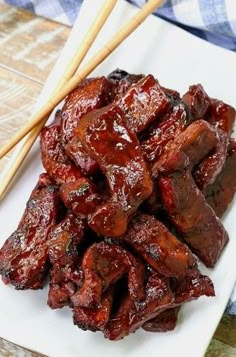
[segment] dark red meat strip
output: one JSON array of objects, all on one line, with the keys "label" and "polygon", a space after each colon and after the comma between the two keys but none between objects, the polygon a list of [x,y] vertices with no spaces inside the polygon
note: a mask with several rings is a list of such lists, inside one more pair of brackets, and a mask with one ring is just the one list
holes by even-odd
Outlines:
[{"label": "dark red meat strip", "polygon": [[211,99],[211,104],[208,113],[208,118],[207,120],[213,125],[227,133],[228,137],[232,134],[233,126],[235,121],[235,117],[236,113],[234,108],[231,106],[223,102],[216,99]]},{"label": "dark red meat strip", "polygon": [[176,172],[159,178],[158,182],[161,192],[162,201],[169,217],[180,234],[181,234],[192,250],[208,267],[213,267],[218,260],[224,248],[228,241],[228,235],[220,221],[216,216],[211,207],[207,204],[203,195],[197,187],[190,173],[187,169],[186,171]]},{"label": "dark red meat strip", "polygon": [[87,178],[82,178],[76,181],[63,184],[60,189],[60,195],[63,202],[67,208],[71,209],[74,213],[82,218],[87,218],[89,214],[93,213],[98,205],[102,203],[102,197],[98,192],[96,186],[92,181]]},{"label": "dark red meat strip", "polygon": [[82,284],[82,280],[83,276],[81,266],[81,260],[77,250],[83,238],[84,232],[84,227],[83,222],[71,213],[69,213],[66,218],[55,227],[49,236],[49,259],[51,264],[48,300],[48,305],[53,309],[62,307],[69,304],[70,298]]},{"label": "dark red meat strip", "polygon": [[90,218],[89,223],[90,227],[96,232],[101,235],[115,237],[123,234],[126,230],[128,222],[131,216],[137,208],[152,192],[152,182],[146,165],[143,159],[138,140],[135,134],[127,128],[123,114],[117,106],[111,105],[107,107],[93,112],[82,118],[79,126],[76,131],[79,138],[89,154],[99,165],[101,169],[106,176],[109,186],[111,196],[106,203],[98,207],[94,214]]},{"label": "dark red meat strip", "polygon": [[81,117],[94,109],[99,108],[107,104],[109,89],[109,84],[108,80],[104,77],[94,78],[88,79],[84,81],[68,95],[63,106],[61,115],[62,119],[62,137],[61,139],[64,145],[68,144],[74,136],[73,131],[78,125]]},{"label": "dark red meat strip", "polygon": [[154,269],[161,274],[168,277],[172,277],[185,276],[191,273],[196,266],[196,260],[186,245],[181,242],[171,233],[168,230],[164,225],[152,216],[141,214],[131,220],[127,233],[121,238],[131,245],[134,250]]},{"label": "dark red meat strip", "polygon": [[113,288],[104,293],[99,304],[92,308],[84,307],[77,306],[73,308],[73,318],[74,324],[83,330],[97,331],[105,327],[109,319],[112,307],[113,297]]},{"label": "dark red meat strip", "polygon": [[70,161],[65,152],[60,140],[61,134],[61,123],[58,119],[49,126],[44,127],[41,132],[41,156],[43,165],[48,174],[59,184],[70,181],[74,181],[82,176],[80,169],[71,161]]},{"label": "dark red meat strip", "polygon": [[66,152],[68,156],[81,170],[84,175],[89,176],[96,175],[99,171],[99,166],[96,161],[91,158],[87,153],[85,149],[80,141],[75,135],[71,140],[66,146]]},{"label": "dark red meat strip", "polygon": [[168,97],[160,86],[158,82],[152,75],[148,75],[135,84],[130,87],[126,94],[121,97],[116,103],[122,110],[126,116],[126,123],[130,130],[137,134],[148,128],[153,121],[165,113],[168,109],[170,105],[170,101]]},{"label": "dark red meat strip", "polygon": [[188,118],[186,110],[184,104],[178,104],[166,114],[164,118],[162,118],[160,122],[155,123],[147,138],[143,140],[141,145],[143,150],[144,156],[147,161],[152,163],[155,162],[165,149],[165,146],[172,140],[180,134],[186,127],[188,122]]},{"label": "dark red meat strip", "polygon": [[236,142],[232,141],[229,148],[225,164],[222,171],[218,176],[213,184],[208,186],[203,192],[205,196],[207,202],[213,209],[218,217],[222,217],[228,206],[233,199],[234,195],[236,191]]},{"label": "dark red meat strip", "polygon": [[213,283],[209,277],[201,274],[198,270],[195,275],[195,276],[188,277],[177,280],[174,289],[172,288],[174,290],[175,296],[175,300],[172,306],[181,305],[184,303],[193,301],[197,299],[202,296],[212,297],[216,295],[215,294]]},{"label": "dark red meat strip", "polygon": [[137,300],[141,300],[144,296],[143,288],[144,272],[144,268],[142,264],[133,257],[131,253],[127,252],[125,249],[118,245],[111,245],[101,242],[93,245],[87,250],[83,258],[82,267],[84,274],[84,281],[82,287],[71,299],[74,306],[89,307],[93,307],[101,303],[102,295],[109,287],[119,280],[126,274],[128,273],[128,286],[131,298]]},{"label": "dark red meat strip", "polygon": [[158,177],[158,185],[161,192],[161,199],[170,219],[180,233],[191,248],[206,265],[211,267],[215,265],[222,252],[224,247],[228,241],[228,236],[223,226],[210,207],[206,202],[204,197],[197,187],[191,174],[192,167],[203,159],[207,155],[207,151],[211,151],[214,144],[214,131],[211,126],[204,121],[200,120],[191,124],[175,141],[171,143],[168,151],[162,155],[157,163],[153,166],[153,173],[154,177]]},{"label": "dark red meat strip", "polygon": [[189,116],[194,120],[199,119],[203,119],[207,113],[208,110],[210,106],[210,99],[209,97],[204,90],[201,84],[196,84],[198,85],[194,85],[190,86],[188,91],[183,95],[182,99],[183,103],[187,106]]},{"label": "dark red meat strip", "polygon": [[149,132],[146,138],[142,142],[142,147],[144,154],[144,156],[147,161],[152,163],[156,161],[160,155],[164,152],[168,143],[178,137],[178,135],[184,131],[189,124],[196,120],[203,118],[206,114],[210,104],[210,100],[201,85],[196,85],[190,87],[188,92],[183,96],[182,101],[180,101],[172,108],[169,111],[159,122],[157,121]]},{"label": "dark red meat strip", "polygon": [[103,330],[105,336],[111,340],[119,340],[131,333],[134,332],[147,321],[153,318],[164,309],[171,305],[174,300],[174,296],[170,289],[168,281],[169,280],[161,278],[158,274],[151,272],[145,287],[145,300],[141,302],[133,301],[128,294],[124,296],[119,307],[117,312],[112,316]]},{"label": "dark red meat strip", "polygon": [[155,318],[148,321],[143,324],[142,327],[145,331],[152,332],[165,332],[174,330],[177,324],[178,319],[178,315],[180,308],[180,306],[172,308],[168,309],[167,309],[163,311],[155,317]]},{"label": "dark red meat strip", "polygon": [[193,175],[196,183],[200,190],[203,190],[207,188],[207,186],[213,184],[215,180],[221,171],[225,163],[227,152],[228,143],[228,139],[227,134],[220,129],[217,130],[218,138],[218,142],[216,147],[210,155],[202,161],[194,171]]},{"label": "dark red meat strip", "polygon": [[110,99],[111,101],[116,100],[121,97],[125,94],[132,84],[134,84],[144,77],[143,76],[142,74],[137,75],[133,74],[130,74],[123,70],[117,69],[115,70],[109,74],[107,78],[111,86],[110,91]]},{"label": "dark red meat strip", "polygon": [[194,173],[194,177],[196,182],[198,186],[201,190],[205,190],[207,186],[213,184],[217,177],[221,171],[225,163],[227,152],[228,141],[233,129],[233,127],[235,120],[235,111],[232,107],[221,101],[216,100],[212,99],[210,107],[208,113],[208,121],[217,129],[218,133],[219,140],[217,145],[215,149],[196,169]]},{"label": "dark red meat strip", "polygon": [[25,211],[17,229],[6,241],[0,251],[0,274],[4,276],[18,289],[37,289],[42,288],[45,277],[48,271],[48,237],[50,233],[57,221],[59,206],[59,197],[58,188],[47,174],[42,174],[27,203]]},{"label": "dark red meat strip", "polygon": [[174,284],[170,284],[175,295],[175,299],[172,305],[173,307],[163,311],[154,318],[146,322],[142,327],[144,330],[152,332],[163,332],[170,331],[174,329],[177,323],[178,315],[180,308],[183,303],[189,302],[197,299],[202,296],[206,296],[210,297],[215,296],[214,287],[212,282],[210,278],[201,274],[196,268],[194,276],[181,278],[176,280]]},{"label": "dark red meat strip", "polygon": [[[191,170],[209,154],[217,145],[219,140],[217,131],[209,124],[203,120],[199,120],[194,122],[186,128],[186,130],[179,135],[175,140],[171,142],[167,145],[166,150],[153,166],[152,169],[152,177],[157,178],[161,170],[173,172],[173,171],[178,170],[184,169],[188,166]],[[184,158],[185,156],[186,160],[180,160]],[[178,161],[178,154],[180,159]],[[182,152],[184,155],[183,157]]]},{"label": "dark red meat strip", "polygon": [[67,154],[81,169],[85,175],[90,175],[96,173],[98,170],[98,166],[89,156],[82,146],[78,139],[74,138],[74,130],[78,125],[81,117],[94,109],[103,107],[105,105],[109,102],[110,85],[108,81],[105,77],[94,78],[88,79],[83,82],[69,94],[62,109],[62,133],[61,140]]}]

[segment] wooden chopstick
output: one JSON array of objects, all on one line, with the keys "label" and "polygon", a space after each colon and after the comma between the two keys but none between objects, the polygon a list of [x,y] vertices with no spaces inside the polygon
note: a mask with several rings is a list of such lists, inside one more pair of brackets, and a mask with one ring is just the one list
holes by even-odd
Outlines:
[{"label": "wooden chopstick", "polygon": [[[57,88],[54,90],[52,95],[55,95],[59,89],[63,87],[66,83],[74,74],[78,68],[100,31],[110,14],[116,4],[117,0],[105,0],[102,5],[101,10],[99,11],[82,41],[82,42],[77,44],[77,49],[73,50],[73,54],[71,52],[71,57],[69,62],[61,78],[57,84]],[[42,121],[35,127],[32,130],[28,135],[15,160],[7,173],[4,177],[0,187],[0,200],[3,195],[17,172],[35,141],[39,135],[41,130],[48,118],[48,116],[45,116]],[[76,51],[76,56],[73,55]],[[67,41],[69,41],[70,35]],[[62,57],[59,59],[62,60]],[[63,51],[62,54],[63,57]]]},{"label": "wooden chopstick", "polygon": [[109,42],[99,51],[95,55],[82,69],[77,71],[75,75],[71,78],[63,88],[53,96],[48,99],[48,103],[40,108],[37,113],[36,113],[31,117],[29,122],[0,150],[0,159],[7,153],[26,135],[37,125],[42,121],[44,117],[48,116],[56,105],[57,105],[84,79],[124,41],[158,6],[160,6],[163,0],[149,0],[142,9],[140,9],[137,13]]}]

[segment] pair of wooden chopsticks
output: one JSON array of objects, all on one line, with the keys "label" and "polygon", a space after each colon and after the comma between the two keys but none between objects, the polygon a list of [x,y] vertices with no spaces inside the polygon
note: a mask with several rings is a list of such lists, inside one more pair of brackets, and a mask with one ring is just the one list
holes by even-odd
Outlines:
[{"label": "pair of wooden chopsticks", "polygon": [[118,0],[106,0],[96,18],[89,29],[83,41],[79,46],[76,56],[72,60],[62,75],[61,79],[56,89],[43,106],[32,115],[28,123],[5,145],[0,150],[0,159],[4,156],[30,132],[16,159],[0,186],[0,199],[9,185],[40,132],[42,128],[55,106],[57,105],[83,80],[104,60],[154,11],[164,0],[149,0],[123,28],[119,31],[116,34],[101,50],[97,52],[93,58],[86,63],[81,69],[77,69],[100,31],[115,5]]}]

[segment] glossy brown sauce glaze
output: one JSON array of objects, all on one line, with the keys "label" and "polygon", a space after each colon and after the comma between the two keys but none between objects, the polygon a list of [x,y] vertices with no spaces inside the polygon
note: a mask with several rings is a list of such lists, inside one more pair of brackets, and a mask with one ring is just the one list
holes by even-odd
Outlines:
[{"label": "glossy brown sauce glaze", "polygon": [[48,304],[53,310],[67,306],[72,310],[74,324],[83,330],[100,331],[111,340],[119,340],[142,327],[145,331],[161,332],[173,330],[177,324],[179,311],[184,303],[206,296],[215,296],[214,287],[210,278],[201,274],[198,268],[198,257],[210,268],[216,264],[228,241],[228,235],[219,218],[224,214],[236,191],[236,145],[231,136],[235,118],[235,110],[224,102],[210,98],[200,84],[194,85],[181,97],[177,91],[161,86],[153,75],[133,74],[117,69],[106,77],[91,78],[84,81],[66,97],[61,111],[57,112],[54,121],[41,130],[41,146],[42,162],[46,173],[42,174],[27,203],[25,211],[17,229],[6,241],[0,251],[0,273],[5,284],[13,284],[16,289],[38,289],[43,287],[46,278],[49,274]]},{"label": "glossy brown sauce glaze", "polygon": [[42,174],[28,201],[24,214],[16,230],[6,241],[0,251],[0,273],[4,276],[18,289],[37,289],[42,288],[44,281],[49,269],[48,245],[47,244],[49,235],[54,226],[57,222],[59,213],[59,193],[58,188],[51,179],[48,174]]},{"label": "glossy brown sauce glaze", "polygon": [[126,231],[128,222],[131,216],[142,202],[152,193],[152,183],[148,169],[143,157],[137,136],[129,129],[122,111],[118,106],[112,104],[108,106],[84,116],[76,130],[76,134],[79,138],[89,154],[99,165],[103,173],[106,177],[110,192],[110,197],[107,202],[97,208],[88,221],[90,226],[98,235],[116,237],[122,235]]}]

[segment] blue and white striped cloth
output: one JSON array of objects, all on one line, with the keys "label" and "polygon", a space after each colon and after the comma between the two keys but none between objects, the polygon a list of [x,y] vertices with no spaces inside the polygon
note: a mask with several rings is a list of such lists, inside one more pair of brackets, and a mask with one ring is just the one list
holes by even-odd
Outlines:
[{"label": "blue and white striped cloth", "polygon": [[[175,23],[179,26],[204,39],[218,45],[231,50],[236,51],[236,0],[166,0],[162,6],[154,14]],[[83,0],[5,0],[5,2],[11,5],[21,7],[40,15],[68,25],[73,25],[81,6]],[[147,1],[145,0],[127,0],[132,3],[141,6]]]},{"label": "blue and white striped cloth", "polygon": [[[236,0],[166,0],[160,8],[154,13],[157,15],[181,27],[195,35],[213,43],[236,52]],[[83,0],[5,0],[5,2],[11,5],[24,8],[37,14],[68,25],[73,25],[82,4]],[[236,284],[228,305],[226,311],[230,314],[236,315]],[[126,0],[138,6],[142,7],[147,0]]]}]

